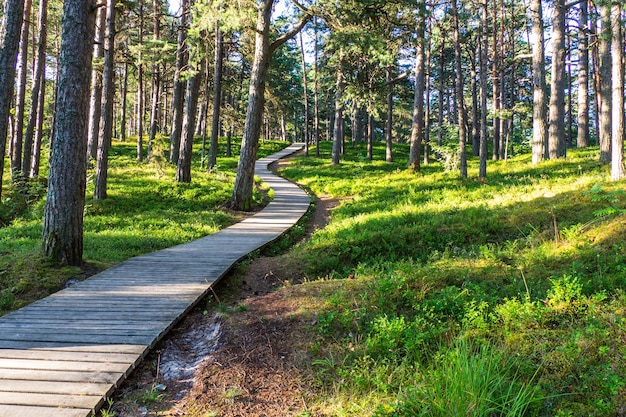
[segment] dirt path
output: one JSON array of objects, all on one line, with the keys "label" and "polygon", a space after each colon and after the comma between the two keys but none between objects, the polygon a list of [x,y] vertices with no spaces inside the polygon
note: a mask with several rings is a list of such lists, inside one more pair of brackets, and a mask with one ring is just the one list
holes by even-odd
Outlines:
[{"label": "dirt path", "polygon": [[[306,374],[301,371],[307,363],[304,330],[314,319],[301,311],[304,295],[298,285],[303,275],[285,266],[285,256],[267,257],[262,256],[235,270],[221,281],[207,306],[200,306],[181,323],[142,364],[115,396],[113,410],[120,417],[155,416],[297,416],[307,409],[307,403],[315,391]],[[323,196],[316,200],[314,211],[307,226],[306,240],[314,231],[328,224],[330,212],[339,201]]]}]

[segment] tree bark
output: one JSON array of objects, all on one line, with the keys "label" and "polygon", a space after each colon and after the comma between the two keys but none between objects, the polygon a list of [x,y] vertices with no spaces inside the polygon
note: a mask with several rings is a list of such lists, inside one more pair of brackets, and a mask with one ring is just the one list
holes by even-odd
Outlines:
[{"label": "tree bark", "polygon": [[37,112],[36,129],[33,142],[33,147],[30,170],[30,177],[33,178],[37,177],[39,173],[41,157],[41,151],[43,135],[43,123],[45,116],[44,112],[45,96],[45,75],[42,75],[41,86],[38,97],[37,105],[38,109]]},{"label": "tree bark", "polygon": [[102,98],[100,127],[98,135],[98,148],[94,186],[94,199],[97,200],[107,199],[108,161],[109,149],[111,145],[112,137],[113,108],[114,96],[115,52],[115,8],[116,0],[107,0],[106,15],[106,31],[104,49],[104,60],[102,82]]},{"label": "tree bark", "polygon": [[142,51],[143,43],[143,4],[142,0],[139,0],[138,4],[139,12],[138,47],[137,81],[137,162],[139,163],[143,162],[143,138],[144,106],[144,92]]},{"label": "tree bark", "polygon": [[210,152],[208,166],[209,171],[214,168],[217,162],[217,158],[219,137],[219,130],[221,103],[221,89],[223,62],[223,36],[220,29],[220,23],[219,20],[216,22],[215,47],[214,76],[213,87],[213,104],[212,127]]},{"label": "tree bark", "polygon": [[185,94],[186,83],[181,79],[181,73],[187,65],[188,57],[188,49],[186,44],[187,34],[187,17],[189,12],[188,7],[189,4],[187,0],[182,0],[181,5],[183,11],[179,23],[177,39],[176,67],[174,77],[172,105],[172,115],[170,139],[170,146],[169,159],[170,163],[177,164],[179,155],[184,108]]},{"label": "tree bark", "polygon": [[387,111],[386,126],[385,130],[386,154],[386,162],[393,162],[392,144],[393,138],[392,132],[393,126],[393,81],[392,83],[393,75],[393,67],[389,64],[386,69],[386,91]]},{"label": "tree bark", "polygon": [[22,165],[24,130],[25,108],[25,99],[27,86],[28,58],[30,23],[31,18],[32,0],[24,0],[24,7],[17,67],[17,87],[15,101],[15,124],[13,134],[12,146],[10,150],[11,156],[10,160],[12,177],[15,178],[25,173],[21,171]]},{"label": "tree bark", "polygon": [[87,122],[89,103],[89,86],[92,61],[92,45],[95,28],[95,0],[64,0],[63,11],[61,60],[58,89],[58,102],[55,133],[50,164],[47,196],[44,215],[43,242],[44,255],[55,262],[65,262],[70,265],[78,265],[82,264],[83,242],[83,225],[86,179],[86,148]]},{"label": "tree bark", "polygon": [[416,29],[417,33],[416,58],[415,71],[415,85],[413,110],[411,136],[410,141],[409,167],[417,172],[420,171],[421,149],[423,138],[423,121],[425,65],[424,60],[425,56],[424,45],[424,31],[426,10],[424,4],[420,4],[417,19],[417,25]]},{"label": "tree bark", "polygon": [[611,27],[612,31],[611,52],[613,61],[612,68],[612,113],[611,156],[611,179],[615,181],[623,179],[626,175],[624,167],[624,94],[623,37],[622,9],[621,2],[613,2],[611,6]]},{"label": "tree bark", "polygon": [[455,55],[456,77],[458,116],[459,146],[459,166],[461,178],[467,178],[468,174],[467,169],[467,153],[466,149],[467,137],[464,100],[464,82],[462,64],[462,58],[460,41],[459,36],[459,26],[457,0],[452,0],[452,15],[454,27],[454,47]]},{"label": "tree bark", "polygon": [[441,147],[443,142],[444,128],[444,105],[445,79],[444,75],[445,65],[445,37],[441,37],[440,42],[441,42],[439,54],[439,60],[440,64],[439,69],[440,78],[439,80],[438,103],[438,130],[437,145]]},{"label": "tree bark", "polygon": [[479,156],[480,148],[480,139],[479,116],[479,100],[476,63],[476,53],[473,57],[470,53],[470,69],[471,83],[472,105],[471,117],[472,119],[472,152],[473,156]]},{"label": "tree bark", "polygon": [[565,0],[555,0],[554,4],[553,19],[552,44],[552,62],[551,89],[549,109],[549,131],[548,142],[549,158],[554,159],[566,156],[565,135],[565,42],[565,19],[566,13],[565,4]]},{"label": "tree bark", "polygon": [[92,65],[91,84],[90,110],[88,134],[87,142],[88,162],[90,158],[96,160],[98,149],[98,137],[100,130],[100,125],[102,109],[102,71],[99,66],[104,56],[104,48],[106,25],[106,7],[100,7],[98,11],[96,37],[93,49],[93,60],[97,61],[98,65]]},{"label": "tree bark", "polygon": [[332,164],[337,166],[340,162],[340,157],[342,153],[342,143],[343,139],[342,135],[343,113],[343,92],[344,86],[342,62],[343,58],[342,53],[340,53],[339,64],[336,73],[336,83],[335,96],[333,140],[332,153]]},{"label": "tree bark", "polygon": [[194,131],[197,107],[202,76],[203,62],[198,67],[198,72],[188,79],[187,84],[185,112],[183,119],[183,123],[180,147],[176,173],[176,181],[188,183],[191,182],[191,169]]},{"label": "tree bark", "polygon": [[[151,157],[153,144],[159,127],[158,125],[160,98],[161,81],[160,78],[161,77],[159,65],[157,62],[153,62],[152,67],[152,84],[150,116],[150,122],[148,146],[146,158],[146,162],[149,162]],[[156,44],[159,40],[160,36],[161,0],[153,0],[153,40]],[[159,58],[153,53],[152,59],[158,61]]]},{"label": "tree bark", "polygon": [[493,0],[493,5],[492,10],[493,14],[492,55],[492,90],[493,112],[492,124],[493,128],[492,149],[492,160],[499,160],[500,150],[501,135],[500,116],[501,105],[500,98],[499,71],[498,64],[500,57],[498,51],[498,38],[497,27],[498,13],[497,0]]},{"label": "tree bark", "polygon": [[[602,100],[600,73],[600,66],[599,41],[600,37],[598,33],[597,22],[596,23],[597,17],[593,8],[588,11],[593,12],[589,20],[592,63],[592,72],[593,76],[591,80],[593,88],[593,99],[594,121],[596,137],[599,142],[600,129],[601,110],[601,98]],[[592,7],[592,0],[588,0],[588,6]]]},{"label": "tree bark", "polygon": [[304,134],[305,152],[305,156],[309,156],[309,146],[310,142],[309,125],[309,115],[308,92],[307,76],[306,67],[305,54],[302,34],[301,31],[299,35],[301,54],[301,59],[303,79],[303,85],[304,113]]},{"label": "tree bark", "polygon": [[42,119],[43,115],[39,113],[41,109],[39,97],[45,85],[45,61],[47,38],[47,0],[40,0],[39,8],[38,33],[36,60],[33,73],[33,86],[30,97],[31,107],[29,118],[24,138],[24,144],[22,166],[21,170],[23,174],[32,177],[33,175],[31,168],[32,163],[34,135],[37,127],[37,121]]},{"label": "tree bark", "polygon": [[602,25],[599,42],[600,67],[599,70],[601,83],[600,84],[600,129],[599,133],[600,149],[600,163],[609,163],[611,158],[611,112],[612,114],[611,91],[612,82],[611,80],[612,68],[611,45],[611,7],[608,1],[601,4],[601,17]]},{"label": "tree bark", "polygon": [[[6,0],[4,5],[0,35],[2,38],[0,41],[0,155],[5,155],[9,122],[9,116],[11,108],[11,104],[14,88],[14,81],[16,69],[16,62],[19,42],[24,10],[24,4],[23,0]],[[4,169],[4,158],[0,157],[0,184],[2,181],[2,177]]]},{"label": "tree bark", "polygon": [[316,157],[320,158],[320,152],[319,147],[320,137],[319,126],[320,122],[319,113],[319,83],[318,60],[318,53],[319,55],[318,46],[318,38],[317,21],[314,16],[314,60],[314,71],[315,75],[314,86],[314,133],[315,139]]},{"label": "tree bark", "polygon": [[119,140],[123,142],[126,141],[127,135],[127,106],[128,84],[128,69],[129,65],[126,60],[123,67],[123,76],[121,90],[121,105],[120,126],[119,133],[120,131],[120,136]]},{"label": "tree bark", "polygon": [[[424,119],[424,151],[423,164],[428,165],[430,161],[431,148],[430,143],[430,135],[431,123],[430,116],[431,112],[430,107],[431,83],[431,72],[426,70],[425,83],[425,96]],[[431,46],[431,42],[432,36],[429,35],[427,40],[426,57],[426,68],[430,68],[432,63]],[[431,26],[428,24],[428,32],[431,33]]]},{"label": "tree bark", "polygon": [[578,42],[578,109],[577,120],[578,124],[577,139],[577,147],[582,148],[589,146],[589,98],[588,87],[589,83],[588,78],[589,61],[588,40],[588,9],[587,1],[583,0],[580,5],[579,31]]},{"label": "tree bark", "polygon": [[488,0],[483,0],[480,27],[481,38],[479,42],[479,61],[480,83],[481,119],[480,134],[479,171],[479,178],[486,178],[487,172],[487,155],[488,151],[487,144],[488,139],[487,134],[487,68],[488,34],[487,26]]},{"label": "tree bark", "polygon": [[545,64],[542,4],[541,0],[531,0],[529,11],[531,15],[532,27],[531,33],[532,53],[533,102],[533,126],[532,149],[532,163],[536,164],[542,161],[545,157],[548,138],[547,118],[546,95]]},{"label": "tree bark", "polygon": [[27,84],[29,35],[32,0],[24,0],[23,20],[22,20],[19,51],[17,69],[17,84],[15,104],[15,127],[13,133],[10,162],[12,175],[13,179],[20,175],[22,164],[23,142],[25,107],[25,99]]},{"label": "tree bark", "polygon": [[273,51],[281,45],[288,39],[296,35],[308,21],[310,17],[308,14],[290,31],[282,35],[270,45],[270,37],[271,13],[275,0],[260,0],[258,4],[258,10],[255,43],[255,50],[252,68],[247,111],[235,184],[230,204],[233,209],[247,210],[251,208],[254,177],[254,169],[265,101],[264,93],[268,66]]}]

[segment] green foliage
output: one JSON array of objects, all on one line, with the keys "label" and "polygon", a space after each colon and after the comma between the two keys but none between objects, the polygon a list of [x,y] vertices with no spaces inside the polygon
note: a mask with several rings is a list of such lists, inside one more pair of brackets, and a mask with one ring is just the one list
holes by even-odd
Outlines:
[{"label": "green foliage", "polygon": [[481,416],[504,416],[511,417],[524,416],[532,405],[542,400],[533,384],[522,382],[515,370],[513,361],[501,351],[487,344],[474,346],[466,341],[461,340],[452,348],[438,355],[433,362],[432,368],[426,370],[423,384],[407,393],[397,406],[395,411],[391,414],[383,407],[376,416],[460,416],[464,415]]},{"label": "green foliage", "polygon": [[320,294],[324,307],[317,312],[316,334],[323,341],[315,345],[313,369],[325,391],[319,407],[330,415],[369,415],[379,406],[378,415],[469,415],[465,412],[436,411],[436,404],[452,405],[470,391],[482,396],[483,415],[616,415],[626,407],[626,364],[624,360],[626,267],[625,215],[619,212],[599,218],[596,213],[608,205],[621,209],[623,183],[608,183],[606,168],[595,163],[597,149],[573,150],[564,161],[548,161],[538,167],[531,167],[528,155],[490,164],[488,181],[477,181],[477,159],[469,158],[470,179],[458,180],[456,172],[446,173],[440,164],[424,166],[421,173],[407,172],[407,147],[394,144],[395,163],[383,163],[384,147],[376,145],[372,163],[364,159],[361,146],[349,151],[340,167],[332,166],[325,159],[301,158],[282,172],[318,193],[337,197],[342,202],[332,213],[332,222],[290,253],[294,263],[302,266],[307,276],[335,280],[334,289]]}]

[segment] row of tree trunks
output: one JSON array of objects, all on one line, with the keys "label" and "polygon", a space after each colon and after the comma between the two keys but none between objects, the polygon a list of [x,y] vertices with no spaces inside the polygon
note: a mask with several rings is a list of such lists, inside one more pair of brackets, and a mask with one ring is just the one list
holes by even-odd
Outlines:
[{"label": "row of tree trunks", "polygon": [[[6,150],[7,137],[9,124],[9,116],[11,107],[16,69],[16,59],[18,51],[19,42],[24,10],[24,4],[23,0],[8,0],[4,2],[3,17],[3,25],[0,29],[0,36],[3,36],[0,45],[0,155],[4,155]],[[0,182],[1,184],[4,168],[4,158],[0,158]]]},{"label": "row of tree trunks", "polygon": [[17,67],[17,81],[15,109],[15,128],[13,134],[10,163],[12,176],[14,179],[22,174],[21,170],[22,165],[23,142],[25,107],[26,85],[26,78],[28,70],[28,53],[32,0],[24,0],[23,20],[22,20],[19,51]]},{"label": "row of tree trunks", "polygon": [[[91,91],[90,112],[88,136],[88,157],[96,161],[98,149],[98,137],[100,130],[102,95],[102,71],[97,66],[93,66],[91,77]],[[98,11],[96,34],[96,38],[94,43],[93,60],[100,62],[104,57],[104,47],[106,31],[106,7],[100,7]]]},{"label": "row of tree trunks", "polygon": [[102,81],[102,99],[98,138],[98,144],[94,193],[94,199],[101,200],[107,198],[108,160],[109,149],[111,145],[113,130],[113,117],[115,58],[115,12],[116,0],[107,0],[106,13],[106,26],[104,48],[104,59]]},{"label": "row of tree trunks", "polygon": [[47,36],[47,8],[48,4],[47,0],[40,0],[39,8],[37,52],[33,73],[33,87],[31,92],[30,101],[32,103],[28,122],[24,138],[24,148],[22,164],[22,172],[32,178],[37,176],[39,172],[40,157],[43,132],[44,109],[45,99],[45,79]]}]

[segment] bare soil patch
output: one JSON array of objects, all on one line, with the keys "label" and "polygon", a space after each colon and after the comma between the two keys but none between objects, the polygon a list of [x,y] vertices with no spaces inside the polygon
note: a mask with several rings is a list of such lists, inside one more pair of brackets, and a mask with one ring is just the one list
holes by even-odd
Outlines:
[{"label": "bare soil patch", "polygon": [[[308,329],[315,318],[302,309],[306,296],[298,284],[302,279],[302,274],[291,266],[287,269],[284,256],[267,257],[262,256],[249,262],[245,268],[239,266],[217,285],[215,294],[204,306],[200,306],[169,334],[118,391],[113,409],[121,417],[151,416],[297,416],[308,410],[308,403],[317,390],[308,375],[307,340]],[[324,195],[316,199],[314,211],[310,217],[305,238],[328,223],[330,212],[339,202]]]}]

